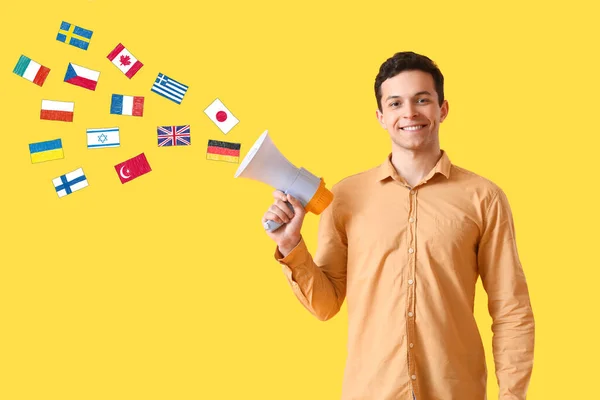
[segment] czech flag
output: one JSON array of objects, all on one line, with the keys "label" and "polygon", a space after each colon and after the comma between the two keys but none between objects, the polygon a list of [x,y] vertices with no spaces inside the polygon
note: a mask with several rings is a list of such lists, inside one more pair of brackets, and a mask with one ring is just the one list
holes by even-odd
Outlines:
[{"label": "czech flag", "polygon": [[75,64],[69,63],[66,74],[64,78],[64,82],[65,82],[88,89],[94,91],[96,88],[100,73],[100,72],[93,70],[85,68],[81,66]]}]

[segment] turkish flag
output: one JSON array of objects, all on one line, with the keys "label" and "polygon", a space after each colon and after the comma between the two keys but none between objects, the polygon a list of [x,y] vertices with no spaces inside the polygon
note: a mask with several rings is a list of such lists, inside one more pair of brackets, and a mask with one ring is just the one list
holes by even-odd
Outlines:
[{"label": "turkish flag", "polygon": [[151,171],[151,168],[146,158],[144,152],[138,155],[121,163],[116,165],[115,169],[122,183],[128,182],[138,177]]}]

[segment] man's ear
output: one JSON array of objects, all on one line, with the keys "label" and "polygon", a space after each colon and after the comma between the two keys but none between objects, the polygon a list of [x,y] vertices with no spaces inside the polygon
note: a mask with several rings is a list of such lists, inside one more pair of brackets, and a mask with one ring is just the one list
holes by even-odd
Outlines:
[{"label": "man's ear", "polygon": [[447,116],[449,111],[449,104],[447,100],[444,100],[442,105],[441,108],[440,122],[443,122]]},{"label": "man's ear", "polygon": [[378,120],[378,121],[383,128],[387,130],[387,127],[384,120],[382,112],[381,112],[378,110],[376,110],[376,116]]}]

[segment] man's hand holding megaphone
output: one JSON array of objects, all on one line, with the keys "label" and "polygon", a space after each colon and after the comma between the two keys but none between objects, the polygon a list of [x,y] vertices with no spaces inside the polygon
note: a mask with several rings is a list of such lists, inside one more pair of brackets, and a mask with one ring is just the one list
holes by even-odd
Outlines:
[{"label": "man's hand holding megaphone", "polygon": [[[266,230],[268,236],[275,241],[282,255],[286,256],[297,246],[301,239],[301,228],[305,217],[306,211],[300,201],[288,194],[287,195],[279,190],[273,191],[274,202],[265,213],[262,220],[263,224],[270,220],[282,225],[281,227],[273,231]],[[293,207],[292,211],[289,205]]]},{"label": "man's hand holding megaphone", "polygon": [[268,135],[268,131],[264,131],[251,148],[236,171],[235,178],[242,177],[253,179],[267,184],[276,189],[273,194],[275,201],[263,217],[263,226],[269,235],[277,244],[281,253],[285,256],[299,243],[301,238],[300,231],[306,213],[309,212],[318,215],[329,206],[333,199],[333,193],[326,188],[324,180],[311,173],[304,168],[298,168],[284,157],[275,146]]}]

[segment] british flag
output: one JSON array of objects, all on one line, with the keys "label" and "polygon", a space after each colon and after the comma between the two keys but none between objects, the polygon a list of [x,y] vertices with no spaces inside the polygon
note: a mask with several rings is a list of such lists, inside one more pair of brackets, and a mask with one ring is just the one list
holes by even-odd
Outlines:
[{"label": "british flag", "polygon": [[158,138],[158,147],[167,146],[179,146],[181,145],[186,146],[191,144],[190,125],[184,126],[160,126],[157,128]]}]

